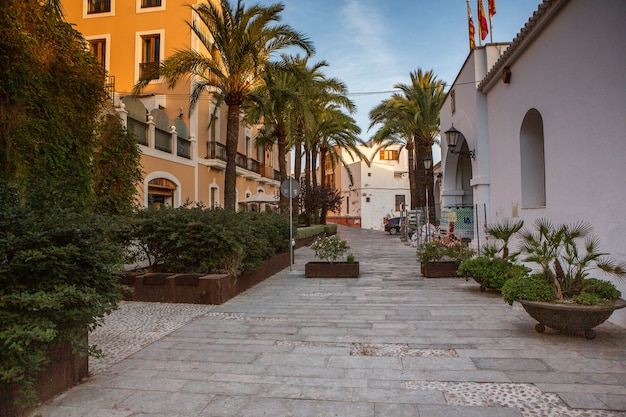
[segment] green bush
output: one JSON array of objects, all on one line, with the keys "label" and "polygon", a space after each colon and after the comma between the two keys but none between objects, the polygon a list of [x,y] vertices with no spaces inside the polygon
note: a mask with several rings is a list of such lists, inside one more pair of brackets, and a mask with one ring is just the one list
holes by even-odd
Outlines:
[{"label": "green bush", "polygon": [[207,209],[201,206],[190,207],[185,205],[178,208],[166,208],[142,210],[136,214],[131,233],[135,260],[147,260],[152,270],[187,273],[237,273],[256,269],[262,261],[289,250],[289,222],[284,217],[273,213],[239,212],[217,209]]},{"label": "green bush", "polygon": [[601,304],[603,301],[602,297],[601,297],[596,294],[584,292],[581,293],[573,297],[572,299],[576,304],[589,306]]},{"label": "green bush", "polygon": [[583,280],[582,293],[586,293],[593,294],[597,295],[600,299],[609,300],[615,300],[621,297],[621,292],[616,288],[614,284],[608,281],[598,279],[594,278],[587,278]]},{"label": "green bush", "polygon": [[459,276],[472,277],[485,288],[489,288],[497,291],[501,291],[502,287],[507,280],[525,275],[529,271],[526,267],[511,262],[506,259],[498,257],[492,258],[490,257],[480,256],[474,258],[468,259],[462,262],[459,266],[457,273]]},{"label": "green bush", "polygon": [[528,276],[522,276],[507,280],[503,285],[501,291],[505,302],[511,304],[515,301],[521,300],[550,302],[556,300],[556,293],[553,287],[545,278],[542,274],[533,274]]},{"label": "green bush", "polygon": [[326,231],[325,225],[314,225],[306,227],[298,227],[295,234],[298,239],[302,239],[325,234],[328,235],[335,234]]},{"label": "green bush", "polygon": [[419,263],[447,261],[461,262],[473,256],[474,251],[461,242],[445,243],[439,240],[433,240],[420,244],[417,249],[417,258]]},{"label": "green bush", "polygon": [[5,384],[19,384],[22,403],[33,403],[35,397],[32,386],[36,373],[44,367],[47,361],[46,352],[50,347],[68,341],[81,351],[88,351],[83,335],[87,330],[95,327],[105,315],[115,308],[120,298],[117,273],[123,256],[123,246],[116,243],[113,237],[114,226],[109,219],[97,215],[50,207],[48,211],[35,211],[28,205],[9,202],[12,196],[3,192],[0,207],[0,314],[0,383]]},{"label": "green bush", "polygon": [[324,261],[329,262],[334,262],[343,257],[350,247],[347,245],[347,241],[341,238],[337,235],[327,236],[324,235],[317,238],[311,247],[315,252],[315,256]]}]

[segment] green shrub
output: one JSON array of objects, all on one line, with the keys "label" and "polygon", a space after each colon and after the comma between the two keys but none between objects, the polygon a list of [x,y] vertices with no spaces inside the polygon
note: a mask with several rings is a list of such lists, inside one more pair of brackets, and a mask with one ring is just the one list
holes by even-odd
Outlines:
[{"label": "green shrub", "polygon": [[506,259],[498,257],[493,258],[481,256],[463,261],[459,266],[457,273],[459,276],[472,277],[485,288],[489,288],[497,291],[501,291],[502,287],[507,280],[527,275],[528,269],[521,265],[512,263]]},{"label": "green shrub", "polygon": [[311,246],[311,247],[315,252],[315,256],[322,260],[329,262],[334,262],[343,257],[350,247],[347,245],[347,241],[341,238],[337,235],[333,235],[331,236],[319,236]]},{"label": "green shrub", "polygon": [[584,292],[581,293],[573,297],[572,299],[576,304],[589,306],[601,304],[603,301],[602,297],[601,297],[596,294]]},{"label": "green shrub", "polygon": [[3,204],[12,197],[4,193],[0,206],[0,313],[0,383],[5,384],[19,384],[22,403],[32,404],[35,398],[32,386],[35,375],[47,364],[46,351],[52,346],[69,341],[79,351],[88,351],[83,335],[86,331],[95,327],[105,315],[115,308],[120,298],[117,273],[123,257],[123,247],[113,239],[114,226],[109,219],[97,215],[50,207],[48,211],[35,211],[28,205],[13,203]]},{"label": "green shrub", "polygon": [[582,291],[584,293],[588,293],[597,295],[600,299],[611,300],[615,300],[621,297],[621,292],[616,288],[614,284],[608,281],[598,279],[594,278],[587,278],[583,280]]},{"label": "green shrub", "polygon": [[417,249],[417,258],[419,263],[435,262],[446,261],[461,262],[473,256],[474,251],[461,242],[445,243],[439,240],[433,240],[420,244]]},{"label": "green shrub", "polygon": [[298,227],[295,234],[298,239],[302,239],[311,237],[315,236],[319,236],[325,234],[330,235],[335,233],[327,233],[324,225],[313,225],[306,227]]},{"label": "green shrub", "polygon": [[527,276],[523,276],[507,280],[503,285],[501,291],[505,302],[511,304],[515,301],[523,300],[534,301],[543,301],[548,302],[556,300],[556,293],[552,285],[540,274],[534,274]]},{"label": "green shrub", "polygon": [[261,262],[275,255],[289,250],[289,221],[282,216],[273,213],[239,212],[217,209],[207,209],[201,206],[192,207],[185,205],[178,208],[166,208],[142,210],[136,214],[131,234],[134,245],[133,253],[137,260],[147,260],[153,270],[190,273],[237,273],[256,269]]}]

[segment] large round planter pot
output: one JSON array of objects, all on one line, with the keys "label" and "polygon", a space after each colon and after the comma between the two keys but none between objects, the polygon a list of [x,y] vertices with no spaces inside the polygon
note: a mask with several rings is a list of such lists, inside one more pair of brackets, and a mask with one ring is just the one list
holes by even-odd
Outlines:
[{"label": "large round planter pot", "polygon": [[626,302],[622,299],[617,299],[612,305],[592,306],[588,306],[573,304],[564,304],[521,300],[520,303],[530,316],[539,322],[535,327],[536,331],[540,333],[544,332],[546,326],[559,331],[567,333],[584,332],[587,339],[594,339],[597,335],[592,329],[607,320],[615,310],[626,307]]}]

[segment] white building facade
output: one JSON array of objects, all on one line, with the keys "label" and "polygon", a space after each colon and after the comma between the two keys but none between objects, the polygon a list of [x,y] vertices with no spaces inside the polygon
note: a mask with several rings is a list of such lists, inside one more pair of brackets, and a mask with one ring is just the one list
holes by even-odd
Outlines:
[{"label": "white building facade", "polygon": [[[441,134],[453,127],[462,133],[463,139],[454,151],[465,150],[466,154],[452,154],[442,142],[442,207],[464,203],[485,208],[486,224],[496,223],[505,218],[520,218],[529,226],[540,216],[558,224],[586,221],[592,224],[605,252],[609,252],[617,261],[626,262],[626,192],[626,26],[622,24],[626,11],[626,3],[622,0],[545,0],[526,25],[508,47],[502,44],[488,45],[471,52],[441,108]],[[616,311],[610,320],[626,327],[626,311]],[[626,295],[626,283],[614,281],[618,288]],[[612,279],[597,272],[599,278]]]},{"label": "white building facade", "polygon": [[[335,187],[342,191],[343,201],[341,212],[329,214],[328,221],[375,230],[384,230],[383,217],[400,217],[400,211],[410,204],[410,196],[408,174],[408,162],[407,151],[398,145],[394,145],[382,150],[378,150],[365,146],[359,146],[359,150],[370,158],[370,164],[357,160],[347,165],[352,175],[352,185],[346,167],[336,167],[335,174]],[[349,163],[351,157],[345,156]]]}]

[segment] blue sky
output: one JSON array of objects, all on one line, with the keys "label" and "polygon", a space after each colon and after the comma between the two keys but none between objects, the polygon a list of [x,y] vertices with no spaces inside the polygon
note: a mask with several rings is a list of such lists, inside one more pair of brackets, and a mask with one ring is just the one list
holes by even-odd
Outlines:
[{"label": "blue sky", "polygon": [[[372,132],[368,132],[370,110],[388,97],[395,84],[409,82],[409,73],[419,68],[426,71],[431,69],[450,86],[469,52],[466,0],[281,0],[285,6],[282,22],[305,34],[313,41],[317,51],[312,62],[324,60],[330,65],[324,71],[327,76],[336,77],[347,84],[351,98],[359,109],[353,116],[362,130],[361,139],[368,140]],[[510,42],[517,34],[540,4],[542,0],[497,0],[497,12],[493,19],[493,42]],[[477,21],[477,0],[469,0],[475,25]],[[256,2],[268,5],[279,0],[245,0],[246,5]],[[483,0],[486,9],[488,0]]]}]

